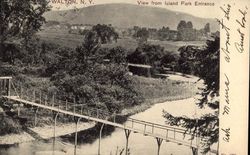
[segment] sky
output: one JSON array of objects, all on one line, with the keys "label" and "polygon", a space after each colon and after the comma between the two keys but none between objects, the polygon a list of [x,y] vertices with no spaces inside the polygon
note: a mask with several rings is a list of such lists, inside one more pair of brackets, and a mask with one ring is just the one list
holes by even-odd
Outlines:
[{"label": "sky", "polygon": [[[171,0],[153,0],[155,2],[162,2],[163,5],[152,5],[152,0],[56,0],[53,1],[63,1],[64,3],[65,4],[56,3],[52,3],[53,0],[51,0],[50,4],[53,6],[52,10],[63,10],[76,8],[80,8],[94,5],[112,3],[126,3],[139,5],[139,1],[148,2],[149,4],[145,6],[151,6],[164,8],[175,11],[187,13],[196,16],[204,18],[214,18],[218,17],[219,13],[219,6],[220,8],[219,0]],[[196,6],[194,5],[196,1],[199,2],[205,2],[214,3],[214,6]],[[178,2],[177,6],[164,5],[165,3],[166,2]],[[67,6],[64,1],[75,1],[79,4],[72,4]],[[85,4],[82,4],[81,1],[85,1]],[[183,4],[183,2],[186,2],[186,5]],[[187,5],[191,3],[193,5]],[[91,5],[90,2],[90,1],[91,1]]]}]

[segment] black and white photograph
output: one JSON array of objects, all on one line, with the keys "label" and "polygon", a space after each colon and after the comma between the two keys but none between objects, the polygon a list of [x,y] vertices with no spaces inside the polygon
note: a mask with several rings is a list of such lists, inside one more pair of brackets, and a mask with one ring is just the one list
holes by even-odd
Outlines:
[{"label": "black and white photograph", "polygon": [[[234,99],[231,85],[237,85],[231,75],[222,72],[221,61],[225,63],[234,63],[234,54],[236,50],[230,51],[233,46],[238,50],[237,54],[244,54],[248,52],[247,40],[249,36],[246,29],[248,10],[247,6],[239,9],[236,16],[243,17],[232,21],[241,26],[235,34],[231,27],[226,25],[234,16],[231,10],[236,9],[233,5],[213,0],[192,1],[146,0],[1,0],[0,5],[0,155],[220,155],[227,155],[220,151],[220,143],[229,144],[237,133],[233,127],[220,127],[220,117],[224,120],[233,113]],[[232,41],[233,34],[240,35],[239,43]],[[225,35],[226,42],[221,42],[221,36]],[[241,76],[235,67],[234,74]],[[231,152],[232,154],[245,155],[241,153]],[[224,95],[219,95],[222,90]],[[221,101],[226,104],[220,105]]]}]

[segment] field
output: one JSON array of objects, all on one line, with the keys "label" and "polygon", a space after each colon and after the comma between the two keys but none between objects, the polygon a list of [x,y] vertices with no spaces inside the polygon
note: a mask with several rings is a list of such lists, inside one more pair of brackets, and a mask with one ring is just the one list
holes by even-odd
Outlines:
[{"label": "field", "polygon": [[[38,33],[37,34],[42,41],[54,43],[63,46],[71,48],[75,48],[82,43],[83,39],[83,36],[79,34],[72,34],[68,33],[68,30],[64,29],[48,29],[42,31]],[[178,52],[178,50],[181,46],[190,45],[194,45],[201,46],[205,44],[205,41],[185,41],[187,42],[181,41],[166,41],[152,40],[148,40],[149,45],[150,44],[159,45],[165,48],[166,51],[174,52]],[[115,42],[101,45],[103,46],[101,47],[110,48],[120,46],[124,48],[128,51],[128,53],[132,52],[137,48],[138,44],[136,40],[132,38],[120,38]]]}]

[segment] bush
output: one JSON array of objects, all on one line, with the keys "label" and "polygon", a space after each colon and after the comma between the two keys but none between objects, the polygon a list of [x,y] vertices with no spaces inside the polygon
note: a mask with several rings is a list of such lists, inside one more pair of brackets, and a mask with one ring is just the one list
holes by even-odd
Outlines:
[{"label": "bush", "polygon": [[19,74],[20,73],[20,69],[16,66],[12,66],[8,65],[9,66],[1,66],[0,71],[0,76],[15,76]]},{"label": "bush", "polygon": [[22,128],[18,121],[13,120],[12,118],[3,114],[0,114],[0,136],[13,133],[20,133],[22,129]]}]

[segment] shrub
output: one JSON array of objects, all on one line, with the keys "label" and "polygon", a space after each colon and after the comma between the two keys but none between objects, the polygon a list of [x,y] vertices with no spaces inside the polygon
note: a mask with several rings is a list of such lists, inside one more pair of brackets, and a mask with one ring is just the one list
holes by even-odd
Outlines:
[{"label": "shrub", "polygon": [[20,133],[22,129],[22,128],[18,121],[13,120],[12,118],[3,114],[0,114],[0,135],[4,135],[14,133]]}]

